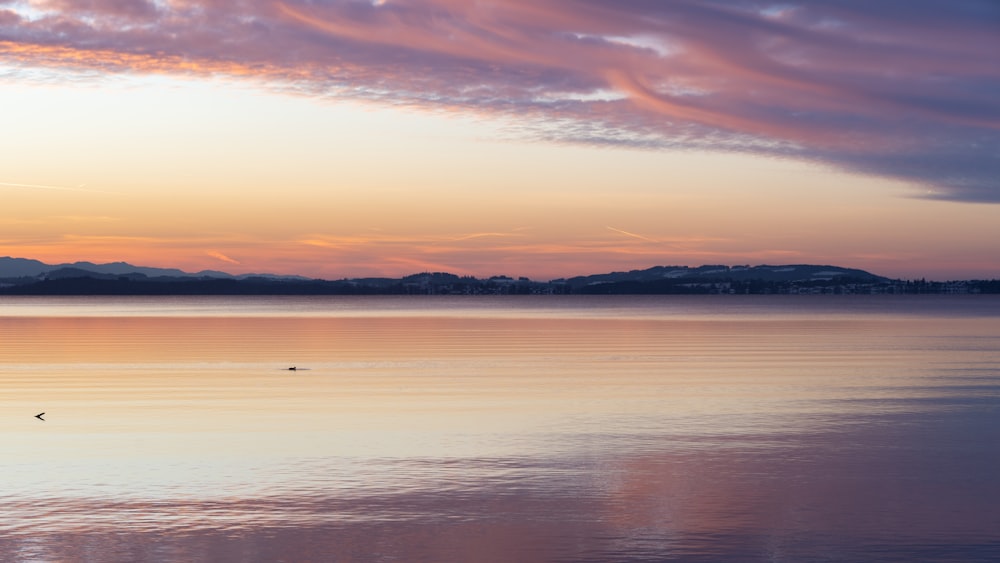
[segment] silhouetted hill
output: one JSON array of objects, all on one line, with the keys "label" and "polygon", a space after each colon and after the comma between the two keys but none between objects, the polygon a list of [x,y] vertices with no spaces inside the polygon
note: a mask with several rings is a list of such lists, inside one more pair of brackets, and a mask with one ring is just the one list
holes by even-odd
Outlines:
[{"label": "silhouetted hill", "polygon": [[[185,272],[179,269],[137,266],[124,262],[97,264],[89,262],[80,262],[51,265],[32,259],[5,257],[0,257],[0,278],[36,277],[44,275],[49,275],[60,270],[71,270],[115,276],[141,274],[150,278],[162,277],[181,278],[224,278],[243,279],[251,277],[260,277],[280,279],[296,279],[301,280],[310,279],[301,276],[269,274],[251,274],[235,275],[220,271],[206,270],[194,273]],[[56,274],[64,277],[64,274]]]},{"label": "silhouetted hill", "polygon": [[77,262],[72,264],[50,265],[35,260],[5,257],[0,259],[0,294],[17,295],[334,295],[417,294],[483,295],[510,294],[788,294],[817,293],[840,294],[904,293],[1000,293],[1000,281],[976,281],[935,282],[894,280],[857,269],[810,264],[741,266],[707,265],[697,267],[679,266],[656,266],[649,269],[588,275],[542,282],[504,276],[481,279],[442,272],[425,272],[397,278],[360,278],[331,281],[294,276],[257,275],[253,274],[236,276],[224,272],[206,271],[190,274],[177,269],[137,267],[123,262],[104,264]]},{"label": "silhouetted hill", "polygon": [[37,260],[20,258],[4,257],[0,257],[0,278],[33,277],[56,268],[56,267],[41,262]]},{"label": "silhouetted hill", "polygon": [[887,282],[891,280],[862,270],[825,265],[796,265],[729,266],[723,265],[705,265],[697,267],[677,266],[659,266],[647,269],[583,276],[553,281],[567,284],[574,293],[701,293],[708,289],[733,289],[734,284],[739,293],[746,293],[748,289],[759,288],[771,284],[829,285],[864,284]]}]

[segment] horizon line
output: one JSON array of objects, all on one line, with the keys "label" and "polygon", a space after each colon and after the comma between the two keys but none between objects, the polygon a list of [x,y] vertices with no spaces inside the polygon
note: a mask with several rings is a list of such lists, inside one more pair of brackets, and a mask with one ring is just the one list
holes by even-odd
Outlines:
[{"label": "horizon line", "polygon": [[537,283],[550,283],[556,281],[584,277],[641,272],[658,268],[672,268],[694,270],[707,267],[744,268],[748,269],[770,267],[777,268],[800,267],[827,267],[845,270],[856,270],[863,273],[893,281],[919,281],[941,283],[960,281],[991,280],[1000,278],[955,278],[944,280],[928,280],[926,276],[908,278],[902,277],[895,278],[872,272],[862,268],[825,263],[765,263],[755,264],[745,263],[735,264],[707,263],[696,265],[672,264],[658,264],[642,268],[585,273],[542,279],[537,279],[524,276],[505,274],[495,274],[481,277],[440,270],[435,271],[425,270],[396,276],[384,275],[346,276],[335,278],[316,277],[299,273],[254,272],[236,273],[218,269],[203,269],[196,271],[190,271],[174,266],[149,266],[133,264],[124,260],[118,260],[111,262],[96,262],[88,260],[79,260],[54,264],[31,258],[9,256],[0,256],[0,259],[32,261],[52,268],[76,266],[80,264],[89,264],[96,266],[124,265],[141,270],[173,270],[189,276],[210,273],[217,273],[236,278],[257,276],[287,278],[295,277],[318,281],[344,281],[364,279],[401,279],[412,276],[442,274],[485,280],[496,278],[524,279]]}]

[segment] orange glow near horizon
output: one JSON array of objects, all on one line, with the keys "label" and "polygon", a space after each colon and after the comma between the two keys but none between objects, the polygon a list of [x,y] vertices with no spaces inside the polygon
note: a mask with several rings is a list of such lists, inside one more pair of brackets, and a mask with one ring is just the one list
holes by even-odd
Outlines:
[{"label": "orange glow near horizon", "polygon": [[[941,203],[899,197],[875,181],[831,174],[799,164],[720,155],[635,153],[578,147],[499,147],[510,164],[533,160],[531,169],[511,171],[507,187],[470,165],[445,166],[463,150],[488,166],[500,167],[479,152],[493,148],[445,138],[428,150],[411,141],[416,173],[352,166],[346,157],[335,171],[319,168],[287,190],[252,181],[252,172],[235,170],[242,181],[223,184],[223,172],[246,158],[252,167],[267,154],[238,155],[188,165],[192,183],[176,188],[148,189],[131,168],[100,169],[102,191],[63,191],[2,186],[8,203],[0,214],[0,255],[35,258],[49,263],[126,261],[134,264],[190,270],[217,269],[236,273],[267,272],[328,278],[405,275],[425,271],[443,271],[480,277],[503,274],[541,280],[659,265],[822,263],[864,268],[884,276],[946,278],[949,271],[988,274],[982,256],[996,255],[990,242],[1000,236],[991,207]],[[796,189],[802,181],[814,185],[810,191]],[[726,163],[728,167],[706,168],[708,162]],[[38,182],[59,182],[61,178],[38,177]],[[194,143],[187,151],[197,153],[204,149]],[[426,159],[442,166],[436,174]],[[942,206],[952,207],[950,214],[938,214]],[[304,103],[280,98],[278,104]],[[32,179],[26,170],[17,180]],[[669,192],[656,191],[667,183]]]},{"label": "orange glow near horizon", "polygon": [[[127,22],[143,16],[108,2],[77,10],[69,2],[0,9],[0,24],[56,34],[42,14],[60,15],[121,42],[76,41],[68,31],[53,41],[8,38],[0,42],[3,99],[7,112],[0,144],[0,254],[54,263],[126,261],[137,265],[323,277],[399,276],[431,270],[478,276],[511,275],[541,280],[662,265],[817,263],[860,268],[891,277],[945,279],[1000,277],[1000,223],[985,175],[989,162],[948,174],[938,170],[950,160],[965,162],[953,145],[924,145],[943,127],[961,129],[973,149],[997,121],[963,111],[956,100],[917,107],[902,97],[876,96],[852,82],[816,81],[814,74],[873,73],[877,63],[780,30],[804,24],[787,13],[752,13],[741,25],[761,25],[745,36],[728,34],[736,23],[725,18],[715,30],[706,12],[676,9],[702,36],[626,9],[589,6],[576,11],[506,0],[475,6],[441,0],[423,0],[411,6],[378,3],[352,11],[337,5],[266,4],[253,17],[271,26],[275,48],[263,48],[252,25],[221,41],[213,35],[182,37],[186,51],[159,41],[209,13],[174,11],[127,38],[87,9]],[[924,78],[955,58],[939,36],[943,58],[906,58],[902,52],[877,55]],[[955,75],[981,76],[987,62],[971,57]],[[866,160],[866,154],[887,148],[886,163]],[[840,40],[836,30],[822,29],[824,41]],[[972,29],[969,40],[988,41],[991,36]],[[911,120],[921,120],[921,131],[904,129]],[[910,46],[908,34],[893,40]]]}]

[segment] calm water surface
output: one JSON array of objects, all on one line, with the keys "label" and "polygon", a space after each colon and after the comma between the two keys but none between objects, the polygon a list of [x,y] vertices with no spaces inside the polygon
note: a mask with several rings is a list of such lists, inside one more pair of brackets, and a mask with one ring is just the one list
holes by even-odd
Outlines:
[{"label": "calm water surface", "polygon": [[1000,561],[1000,299],[986,296],[622,297],[581,298],[0,298],[0,561]]}]

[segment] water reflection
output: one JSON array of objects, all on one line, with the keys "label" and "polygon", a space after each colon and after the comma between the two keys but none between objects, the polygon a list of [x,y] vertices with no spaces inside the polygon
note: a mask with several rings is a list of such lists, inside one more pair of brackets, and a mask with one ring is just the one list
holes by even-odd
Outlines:
[{"label": "water reflection", "polygon": [[996,533],[999,453],[982,445],[1000,439],[1000,415],[992,408],[970,415],[947,410],[933,416],[876,415],[854,429],[781,438],[732,436],[684,445],[665,437],[644,437],[625,447],[607,443],[602,437],[578,438],[592,447],[578,447],[574,455],[523,458],[335,460],[318,458],[264,469],[281,473],[276,488],[251,494],[237,486],[209,499],[187,494],[141,499],[69,497],[7,497],[0,546],[6,553],[23,552],[46,536],[47,558],[62,559],[86,542],[103,545],[101,552],[135,553],[136,547],[164,546],[172,556],[187,559],[321,559],[335,553],[338,560],[370,560],[375,553],[387,559],[500,561],[715,560],[722,558],[799,561],[805,559],[859,560],[900,559],[986,561],[1000,555]]},{"label": "water reflection", "polygon": [[[344,316],[339,313],[278,316],[15,315],[0,318],[2,393],[0,553],[14,561],[249,560],[597,561],[620,560],[994,560],[1000,557],[1000,439],[1000,322],[993,316],[932,313],[915,323],[913,314],[868,313],[868,305],[852,314],[802,316],[780,311],[768,318],[724,317],[714,311],[677,320],[662,310],[630,318],[624,313],[543,318],[506,309],[494,316],[452,308],[447,315]],[[288,373],[291,363],[311,369]],[[44,408],[45,424],[31,417]]]}]

